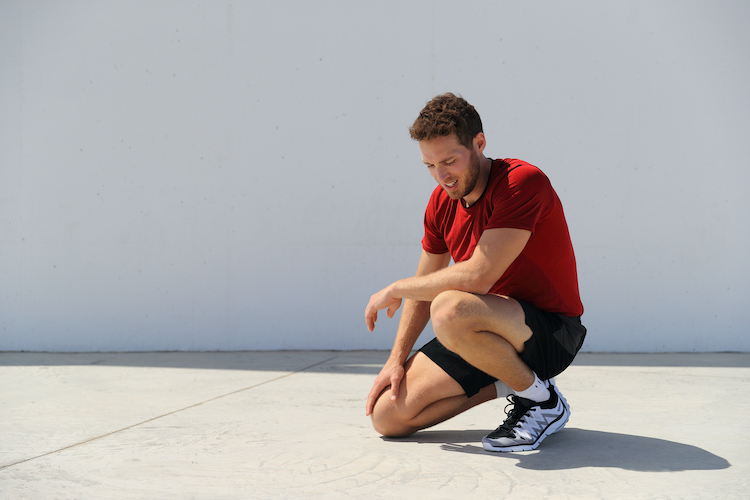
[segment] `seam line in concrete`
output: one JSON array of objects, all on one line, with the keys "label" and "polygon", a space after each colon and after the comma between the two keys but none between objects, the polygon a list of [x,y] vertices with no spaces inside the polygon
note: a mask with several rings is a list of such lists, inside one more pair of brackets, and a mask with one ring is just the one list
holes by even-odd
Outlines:
[{"label": "seam line in concrete", "polygon": [[39,455],[14,462],[6,465],[0,466],[0,471],[8,468],[70,449],[123,432],[159,419],[212,402],[217,400],[271,383],[305,371],[332,360],[339,356],[334,356],[308,366],[262,382],[218,396],[175,410],[122,428],[69,445]]}]

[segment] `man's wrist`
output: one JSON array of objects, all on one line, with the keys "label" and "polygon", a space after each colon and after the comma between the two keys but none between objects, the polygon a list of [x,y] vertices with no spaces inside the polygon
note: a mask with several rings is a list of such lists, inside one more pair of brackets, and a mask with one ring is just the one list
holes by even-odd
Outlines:
[{"label": "man's wrist", "polygon": [[388,292],[390,297],[400,299],[412,299],[408,291],[408,282],[410,278],[406,278],[393,282],[388,288]]},{"label": "man's wrist", "polygon": [[389,297],[394,298],[404,298],[399,294],[401,290],[399,289],[400,282],[403,280],[398,280],[398,281],[391,283],[387,288],[387,292]]},{"label": "man's wrist", "polygon": [[406,362],[410,353],[410,351],[403,353],[399,351],[392,350],[388,361],[401,366],[405,365]]}]

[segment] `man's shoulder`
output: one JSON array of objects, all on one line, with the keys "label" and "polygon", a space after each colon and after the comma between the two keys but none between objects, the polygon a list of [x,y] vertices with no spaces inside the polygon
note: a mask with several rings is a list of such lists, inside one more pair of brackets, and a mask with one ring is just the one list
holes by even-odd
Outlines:
[{"label": "man's shoulder", "polygon": [[516,159],[505,159],[497,162],[495,178],[502,187],[511,188],[522,186],[533,186],[540,187],[545,184],[549,184],[549,180],[546,175],[537,167],[525,161]]},{"label": "man's shoulder", "polygon": [[514,175],[533,176],[547,176],[538,167],[522,160],[516,159],[505,159],[500,161],[502,162],[501,169],[507,171],[510,176],[511,171]]}]

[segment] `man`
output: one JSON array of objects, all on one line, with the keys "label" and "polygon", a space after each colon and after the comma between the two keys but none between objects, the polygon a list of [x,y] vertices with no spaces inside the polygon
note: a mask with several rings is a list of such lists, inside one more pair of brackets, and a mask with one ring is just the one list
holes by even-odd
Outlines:
[{"label": "man", "polygon": [[[367,399],[366,410],[379,434],[400,438],[443,421],[481,403],[509,395],[513,406],[503,424],[483,439],[483,448],[492,451],[523,451],[535,449],[546,436],[563,428],[571,411],[557,387],[549,380],[569,366],[582,344],[586,331],[579,320],[583,310],[579,295],[575,259],[562,207],[546,176],[534,166],[519,160],[493,160],[484,156],[486,141],[478,112],[462,98],[449,93],[430,100],[410,129],[411,137],[418,142],[423,161],[438,184],[431,197],[425,213],[423,248],[415,276],[395,282],[372,296],[365,311],[366,326],[372,332],[380,310],[385,310],[391,319],[404,300],[404,307],[391,354],[375,381]],[[431,318],[436,337],[408,359],[414,344]]]}]

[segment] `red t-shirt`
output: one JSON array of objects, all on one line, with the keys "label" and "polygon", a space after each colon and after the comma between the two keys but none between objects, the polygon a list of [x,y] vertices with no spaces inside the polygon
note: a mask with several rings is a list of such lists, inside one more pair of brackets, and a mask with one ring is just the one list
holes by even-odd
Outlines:
[{"label": "red t-shirt", "polygon": [[422,243],[425,251],[435,254],[450,252],[454,262],[462,262],[470,258],[479,239],[485,229],[500,228],[517,228],[531,231],[532,235],[522,252],[491,289],[490,293],[502,295],[529,302],[542,310],[572,317],[582,315],[583,309],[579,294],[575,257],[561,203],[545,174],[534,166],[520,160],[493,160],[488,185],[479,200],[467,210],[459,200],[451,200],[440,185],[433,192],[426,210],[424,223],[425,233]]}]

